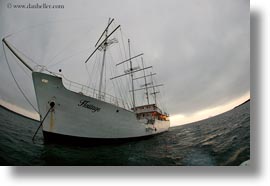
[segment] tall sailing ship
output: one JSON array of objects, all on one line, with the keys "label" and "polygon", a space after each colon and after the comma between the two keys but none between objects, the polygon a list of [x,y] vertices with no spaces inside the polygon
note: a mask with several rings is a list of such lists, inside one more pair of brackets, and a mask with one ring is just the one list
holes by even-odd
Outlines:
[{"label": "tall sailing ship", "polygon": [[[44,139],[45,143],[72,143],[76,142],[97,143],[123,141],[141,138],[148,137],[167,131],[170,126],[169,115],[158,106],[158,88],[163,84],[154,84],[153,77],[157,74],[151,72],[152,66],[145,67],[141,57],[141,66],[134,66],[134,61],[144,54],[139,54],[131,57],[130,40],[128,40],[128,50],[129,57],[115,65],[115,68],[122,66],[126,67],[124,73],[110,78],[111,82],[124,77],[128,77],[131,87],[125,94],[129,94],[131,98],[131,104],[127,104],[121,99],[106,93],[104,82],[104,70],[106,62],[106,57],[109,46],[117,42],[116,38],[110,38],[120,27],[120,25],[116,27],[109,33],[109,29],[115,19],[109,19],[108,24],[96,43],[95,48],[91,55],[86,59],[85,63],[89,62],[92,56],[98,52],[102,53],[101,67],[98,88],[97,90],[84,85],[67,80],[61,73],[57,73],[50,71],[45,68],[40,66],[33,68],[23,59],[12,45],[5,38],[1,39],[3,43],[11,52],[25,67],[31,71],[36,98]],[[136,97],[137,92],[143,92],[145,101],[140,104]],[[135,87],[135,80],[143,80],[143,85]]]}]

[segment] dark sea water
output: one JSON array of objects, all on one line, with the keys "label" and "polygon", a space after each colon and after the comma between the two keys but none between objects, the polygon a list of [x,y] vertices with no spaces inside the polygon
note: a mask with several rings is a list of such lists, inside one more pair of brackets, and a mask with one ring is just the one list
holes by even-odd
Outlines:
[{"label": "dark sea water", "polygon": [[40,123],[23,117],[0,107],[0,165],[140,165],[150,166],[153,165],[164,165],[197,166],[205,165],[209,166],[222,165],[239,165],[244,161],[250,159],[250,102],[245,104],[221,115],[202,121],[186,125],[170,128],[169,132],[164,133],[149,139],[117,145],[113,145],[90,147],[82,147],[55,145],[44,145],[43,142],[42,132],[38,133],[35,144],[31,140],[32,136]]}]

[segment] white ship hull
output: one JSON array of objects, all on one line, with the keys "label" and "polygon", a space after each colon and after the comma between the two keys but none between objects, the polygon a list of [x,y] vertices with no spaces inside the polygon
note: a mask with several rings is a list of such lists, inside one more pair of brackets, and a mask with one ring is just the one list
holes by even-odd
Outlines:
[{"label": "white ship hull", "polygon": [[138,120],[135,113],[112,104],[68,90],[64,86],[62,82],[62,78],[39,72],[33,72],[32,74],[39,111],[43,119],[50,108],[50,102],[55,102],[55,106],[45,119],[43,125],[43,131],[45,142],[62,142],[70,138],[74,142],[78,139],[88,140],[92,138],[94,142],[100,141],[107,141],[133,139],[150,136],[167,131],[170,125],[169,121],[155,120],[154,124],[146,124],[146,120]]}]

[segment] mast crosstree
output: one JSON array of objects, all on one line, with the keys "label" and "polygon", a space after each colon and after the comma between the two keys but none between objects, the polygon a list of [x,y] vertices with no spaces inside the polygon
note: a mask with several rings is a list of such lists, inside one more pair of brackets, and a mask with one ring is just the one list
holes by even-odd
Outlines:
[{"label": "mast crosstree", "polygon": [[[111,36],[119,27],[120,29],[120,25],[119,25],[109,34],[108,35],[108,30],[110,26],[114,20],[114,19],[109,18],[108,24],[107,26],[99,38],[95,45],[96,48],[92,53],[87,59],[85,62],[86,64],[89,60],[94,54],[97,50],[103,51],[102,64],[101,68],[99,81],[98,94],[98,99],[102,100],[104,97],[101,93],[106,91],[102,91],[103,81],[105,62],[107,47],[113,44],[118,42],[115,38],[111,39],[108,38]],[[99,43],[103,36],[105,36],[105,38],[99,45]]]},{"label": "mast crosstree", "polygon": [[[128,75],[130,75],[131,79],[131,83],[132,89],[130,92],[132,93],[132,102],[133,110],[135,111],[136,106],[135,97],[135,91],[136,91],[134,87],[134,82],[135,78],[134,77],[134,73],[138,72],[143,71],[146,69],[152,68],[152,66],[144,67],[144,65],[142,69],[139,67],[133,67],[133,63],[132,59],[134,59],[143,55],[143,53],[139,54],[135,56],[131,57],[130,44],[130,39],[128,39],[129,59],[123,61],[115,65],[117,66],[123,64],[127,62],[129,62],[129,69],[125,71],[124,70],[124,74],[120,75],[110,78],[110,80],[111,80]],[[138,79],[137,77],[136,79]],[[145,75],[144,76],[145,78]]]}]

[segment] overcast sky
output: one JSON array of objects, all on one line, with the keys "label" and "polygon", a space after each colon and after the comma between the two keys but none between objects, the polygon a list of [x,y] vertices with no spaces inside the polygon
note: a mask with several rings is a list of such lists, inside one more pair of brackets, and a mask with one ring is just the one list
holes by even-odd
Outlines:
[{"label": "overcast sky", "polygon": [[[249,0],[243,0],[116,0],[112,1],[98,0],[59,1],[33,0],[0,0],[0,38],[12,34],[8,39],[20,51],[40,64],[47,64],[52,59],[56,61],[65,58],[73,51],[82,52],[75,65],[71,65],[64,70],[69,78],[81,81],[87,78],[80,71],[84,61],[91,52],[92,43],[96,40],[108,17],[113,17],[121,26],[125,33],[133,42],[137,50],[143,52],[148,64],[153,64],[160,80],[166,85],[161,90],[165,92],[167,109],[174,120],[174,124],[180,124],[190,120],[186,119],[200,113],[205,113],[201,118],[208,117],[216,114],[210,112],[218,108],[221,113],[223,106],[237,104],[245,99],[249,98],[250,88],[250,36]],[[2,47],[0,53],[0,99],[18,106],[30,109],[16,87],[4,58]],[[64,5],[64,9],[22,9],[8,8],[8,3],[17,4],[22,4],[22,2],[33,4],[37,3],[60,4]],[[32,82],[18,75],[19,83],[25,83],[26,90],[31,94]],[[35,99],[33,94],[31,100]]]}]

